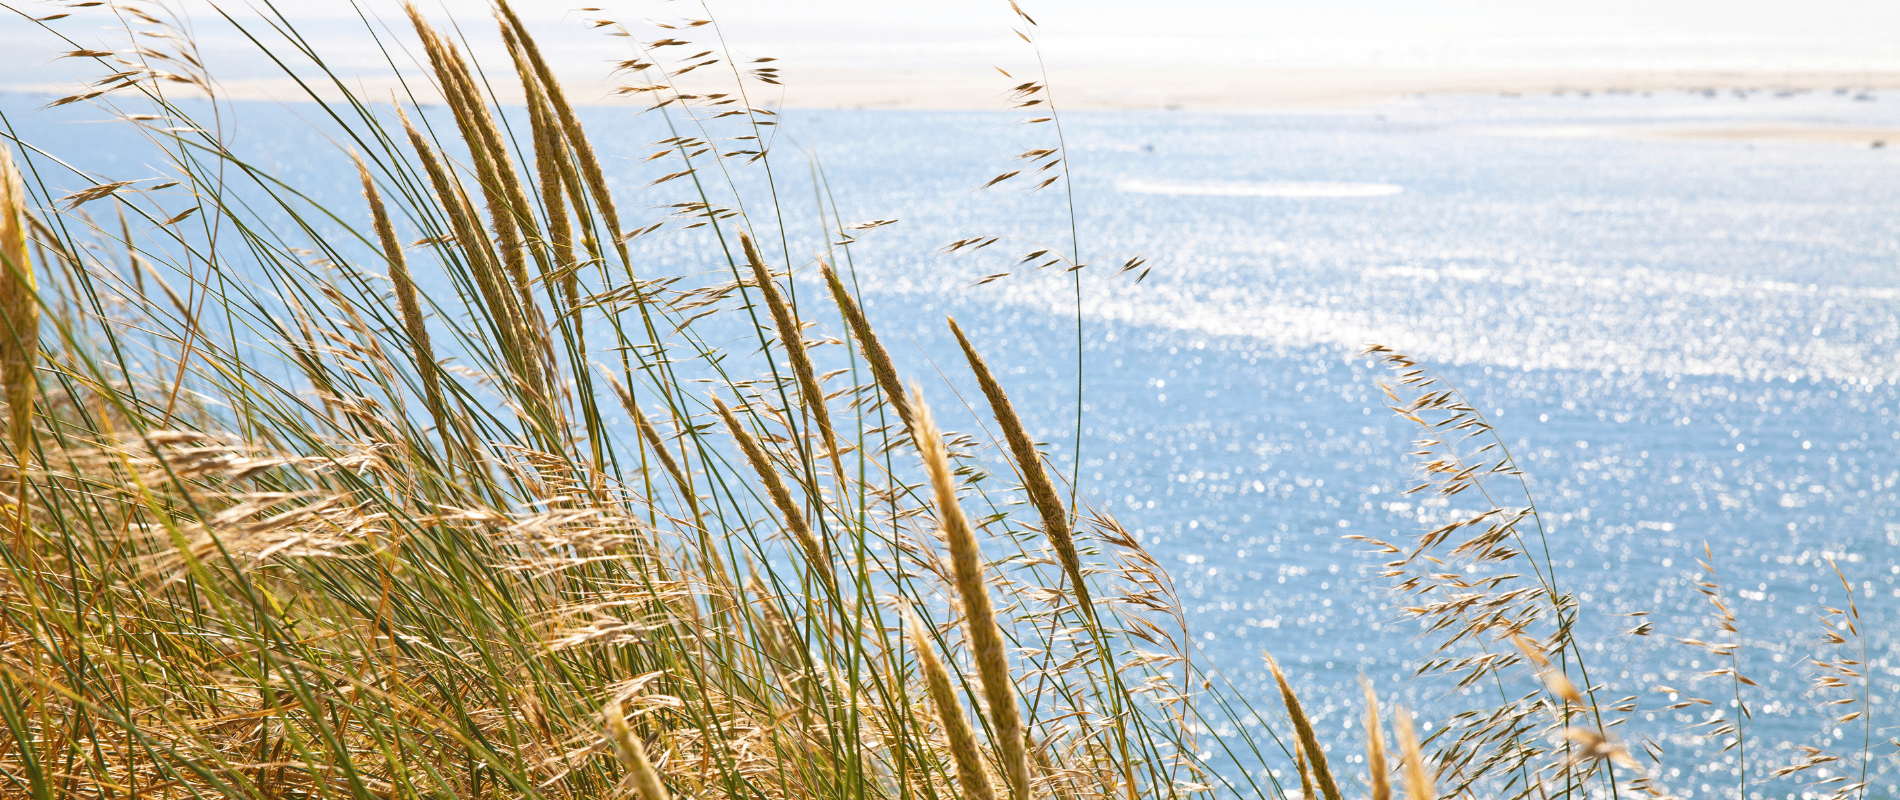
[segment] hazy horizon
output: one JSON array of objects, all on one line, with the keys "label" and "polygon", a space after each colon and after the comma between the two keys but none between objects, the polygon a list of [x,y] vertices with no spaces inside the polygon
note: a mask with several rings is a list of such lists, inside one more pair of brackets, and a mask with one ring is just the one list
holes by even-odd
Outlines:
[{"label": "hazy horizon", "polygon": [[[1316,8],[1297,3],[1188,0],[1159,9],[1148,3],[1034,0],[1023,7],[1041,23],[1036,32],[1044,59],[1056,72],[1131,75],[1157,83],[1208,71],[1292,69],[1399,72],[1432,70],[1685,72],[1712,71],[1866,74],[1900,71],[1900,4],[1840,1],[1807,3],[1696,1],[1508,4],[1483,0],[1456,0],[1427,7],[1395,0],[1357,0]],[[1016,20],[1005,0],[894,5],[863,0],[829,0],[796,4],[749,0],[710,3],[727,44],[739,57],[778,57],[787,74],[981,76],[994,64],[1017,70],[1033,64],[1033,54],[1009,31]],[[563,73],[598,84],[612,62],[630,57],[627,43],[590,24],[595,19],[616,19],[642,37],[665,33],[649,24],[703,16],[700,3],[644,2],[580,10],[580,5],[519,3]],[[19,16],[0,22],[0,90],[59,91],[97,71],[90,66],[58,62],[56,55],[69,46]],[[307,35],[334,49],[327,53],[340,72],[370,81],[390,75],[382,54],[363,40],[357,4],[292,0],[274,6]],[[255,20],[262,5],[189,0],[168,5],[190,18],[202,51],[227,83],[280,77],[213,10]],[[126,34],[109,30],[110,11],[35,3],[23,9],[34,14],[71,13],[50,25],[82,47],[124,47]],[[478,58],[489,58],[485,0],[432,0],[421,5],[432,17],[456,19],[470,31]],[[398,3],[378,1],[359,6],[377,28],[405,34]]]}]

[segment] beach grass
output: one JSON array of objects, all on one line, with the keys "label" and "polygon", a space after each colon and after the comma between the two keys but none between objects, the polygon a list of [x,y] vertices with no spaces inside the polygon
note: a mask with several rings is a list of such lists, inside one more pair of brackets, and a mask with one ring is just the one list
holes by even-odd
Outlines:
[{"label": "beach grass", "polygon": [[[217,96],[181,28],[155,11],[126,12],[136,27],[169,35],[170,51],[75,57],[139,62],[99,97],[160,148],[192,206],[150,184],[104,182],[54,198],[45,187],[73,178],[41,143],[27,142],[7,200],[8,295],[9,537],[5,614],[6,790],[34,797],[951,797],[986,791],[998,797],[1178,797],[1212,790],[1194,702],[1199,676],[1160,567],[1112,520],[1070,503],[987,372],[985,390],[1011,435],[1013,463],[1041,502],[1027,520],[973,459],[974,438],[938,431],[923,397],[905,388],[834,251],[796,259],[782,248],[788,210],[769,199],[742,211],[732,173],[749,167],[770,181],[772,112],[743,101],[743,87],[776,81],[776,67],[727,64],[738,92],[704,97],[659,85],[654,106],[680,134],[656,146],[702,198],[659,218],[626,223],[584,129],[522,21],[504,4],[494,23],[512,61],[505,77],[467,58],[466,29],[441,26],[411,6],[407,19],[428,78],[413,89],[447,107],[447,117],[327,89],[310,98],[342,125],[364,198],[360,207],[321,207],[235,150],[168,90],[176,83]],[[726,273],[694,281],[645,273],[627,244],[635,236],[706,226]],[[634,70],[669,83],[706,56]],[[498,106],[490,87],[506,79],[526,107]],[[734,116],[715,142],[710,119]],[[260,203],[293,224],[266,224]],[[834,217],[825,237],[849,238]]]},{"label": "beach grass", "polygon": [[[223,138],[216,88],[181,25],[152,9],[120,8],[118,18],[158,43],[133,52],[74,51],[114,76],[68,99],[107,107],[167,157],[167,185],[77,173],[50,142],[14,141],[20,159],[0,162],[0,377],[6,386],[6,546],[0,612],[0,795],[28,797],[437,798],[512,797],[1011,799],[1049,798],[1666,796],[1643,740],[1617,731],[1632,707],[1592,679],[1575,627],[1577,609],[1545,547],[1535,505],[1503,441],[1455,389],[1402,353],[1369,351],[1396,370],[1391,405],[1421,429],[1422,492],[1485,497],[1482,512],[1402,543],[1365,540],[1440,654],[1420,671],[1497,695],[1420,740],[1409,712],[1365,695],[1368,775],[1350,774],[1302,709],[1298,690],[1269,658],[1281,696],[1255,709],[1198,656],[1166,570],[1106,511],[1086,505],[1042,451],[983,355],[986,343],[946,320],[997,436],[948,433],[880,340],[877,314],[853,291],[848,226],[820,202],[827,251],[795,257],[788,242],[795,215],[773,183],[773,116],[745,92],[782,79],[770,60],[728,64],[713,19],[686,19],[661,36],[604,22],[635,46],[628,86],[673,128],[653,154],[699,198],[650,217],[622,208],[580,119],[522,20],[504,3],[492,20],[507,68],[472,63],[464,28],[407,8],[408,46],[425,72],[403,99],[360,97],[326,67],[308,99],[344,132],[363,202],[324,206]],[[698,228],[718,273],[656,275],[629,250],[631,239]],[[1067,175],[1061,146],[1024,153],[1036,189]],[[1867,685],[1852,653],[1829,662],[1820,688],[1844,691]],[[1826,617],[1835,645],[1865,643],[1852,605]],[[729,92],[686,91],[677,80],[694,69],[729,72]],[[281,19],[254,32],[320,52]],[[1075,275],[1080,337],[1080,247],[1054,258]],[[1009,90],[1026,107],[1048,90],[1034,80]],[[1710,564],[1706,592],[1734,632]],[[1744,741],[1742,719],[1708,733]],[[210,113],[171,92],[211,94]],[[1840,762],[1817,749],[1804,770]]]}]

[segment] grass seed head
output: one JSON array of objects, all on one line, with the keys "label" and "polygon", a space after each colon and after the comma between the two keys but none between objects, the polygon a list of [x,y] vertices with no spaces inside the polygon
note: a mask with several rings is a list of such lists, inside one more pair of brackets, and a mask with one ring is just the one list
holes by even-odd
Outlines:
[{"label": "grass seed head", "polygon": [[36,391],[35,371],[39,347],[39,307],[33,266],[28,255],[26,236],[28,227],[27,198],[23,181],[8,148],[0,144],[0,384],[7,406],[7,445],[12,452],[17,486],[13,524],[17,546],[24,532],[28,492],[27,468],[31,460],[34,403]]},{"label": "grass seed head", "polygon": [[[1028,800],[1029,772],[1026,734],[1006,653],[1006,645],[989,592],[988,581],[978,543],[957,496],[958,484],[942,437],[927,406],[918,400],[913,407],[916,423],[916,443],[932,486],[934,503],[950,553],[954,584],[963,612],[966,631],[987,704],[993,734],[1011,796],[1017,800]],[[912,398],[921,398],[922,390],[913,390]]]}]

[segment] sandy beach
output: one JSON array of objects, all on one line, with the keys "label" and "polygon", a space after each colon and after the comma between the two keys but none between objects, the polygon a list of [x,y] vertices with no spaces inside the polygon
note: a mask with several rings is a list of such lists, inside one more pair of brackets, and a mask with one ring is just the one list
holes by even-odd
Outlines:
[{"label": "sandy beach", "polygon": [[[794,4],[761,0],[721,0],[717,28],[683,27],[685,7],[572,8],[564,4],[519,4],[577,103],[649,103],[652,95],[618,96],[614,90],[654,77],[609,72],[634,55],[666,62],[700,50],[728,54],[743,65],[770,56],[783,71],[783,86],[748,83],[748,101],[784,108],[958,110],[1006,109],[1008,86],[1042,77],[1041,60],[1061,107],[1068,110],[1319,110],[1364,108],[1418,95],[1714,91],[1822,91],[1900,88],[1900,64],[1891,53],[1900,13],[1798,11],[1791,3],[1744,6],[1712,0],[1618,0],[1574,8],[1452,0],[1426,7],[1397,0],[1346,0],[1319,8],[1219,0],[1178,0],[1167,12],[1182,18],[1163,25],[1146,6],[1113,0],[1041,0],[1028,4],[1043,27],[1034,27],[1000,4],[889,4],[863,0],[818,0]],[[302,35],[323,46],[326,62],[365,97],[381,97],[424,74],[396,2],[365,0],[370,23],[316,0],[283,0]],[[197,54],[218,73],[223,95],[233,99],[306,100],[283,67],[313,78],[313,66],[296,57],[282,66],[259,57],[250,36],[270,27],[240,12],[234,21],[254,31],[242,35],[211,12],[209,0],[180,0],[197,21],[191,28]],[[0,20],[0,91],[66,96],[110,69],[107,64],[59,57],[70,45],[20,19]],[[89,47],[123,48],[110,13],[59,14],[57,32]],[[502,65],[510,58],[483,24],[473,24],[465,44],[476,63]],[[1820,133],[1759,127],[1722,131],[1721,138],[1866,139],[1865,133]],[[688,75],[682,88],[693,93],[731,92],[731,66],[721,63]],[[473,21],[487,17],[487,0],[436,0]],[[1681,138],[1714,136],[1707,131],[1671,133]],[[1018,37],[1033,27],[1035,48]],[[322,93],[327,79],[309,83]]]},{"label": "sandy beach", "polygon": [[[1821,92],[1860,97],[1873,90],[1900,88],[1900,72],[1860,73],[1820,72],[1810,73],[1432,69],[1310,69],[1057,70],[1049,76],[1059,108],[1068,111],[1176,111],[1337,113],[1374,108],[1412,98],[1448,95],[1536,96],[1541,95],[1717,95],[1763,98]],[[1012,108],[1007,91],[1013,81],[992,70],[932,70],[798,69],[789,69],[782,87],[748,84],[748,101],[754,106],[777,109],[1000,110]],[[1880,147],[1900,143],[1900,129],[1802,124],[1766,119],[1759,122],[1694,127],[1554,126],[1486,130],[1495,135],[1542,138],[1641,138],[1686,140],[1788,142]],[[571,70],[574,101],[590,105],[636,107],[650,103],[649,95],[623,96],[614,91],[625,83]],[[220,93],[229,100],[306,100],[295,84],[278,78],[241,78],[220,83]],[[386,97],[403,88],[389,77],[366,77],[354,82],[360,97]],[[716,76],[681,83],[685,92],[706,94],[731,91],[729,75],[723,82]],[[50,84],[0,85],[0,90],[56,96],[66,87]],[[510,87],[500,81],[494,86],[507,101]]]},{"label": "sandy beach", "polygon": [[[1900,88],[1900,71],[1890,72],[1597,71],[1583,70],[1302,68],[1257,69],[1180,68],[1143,70],[1054,69],[1048,78],[1060,107],[1066,110],[1187,110],[1210,111],[1339,110],[1365,108],[1417,96],[1445,95],[1626,94],[1680,92],[1764,93],[1847,92]],[[789,66],[782,86],[748,85],[753,105],[812,109],[1007,110],[1010,106],[1006,91],[1016,81],[982,65],[966,69],[805,69]],[[220,81],[220,94],[229,100],[301,100],[302,89],[286,78],[239,78]],[[588,105],[639,105],[647,102],[641,95],[632,100],[614,92],[626,83],[570,67],[571,98]],[[1813,139],[1813,132],[1767,126],[1724,133],[1731,138]],[[54,82],[0,83],[0,91],[57,95],[74,87]],[[367,76],[351,82],[362,96],[385,95],[400,85],[387,76]],[[730,92],[730,77],[717,75],[680,82],[686,92]],[[1692,137],[1706,134],[1683,130],[1669,136]],[[505,96],[510,87],[499,83],[495,88]]]},{"label": "sandy beach", "polygon": [[1798,126],[1764,123],[1721,128],[1692,128],[1645,131],[1635,134],[1644,138],[1731,141],[1803,142],[1879,147],[1900,144],[1900,128]]},{"label": "sandy beach", "polygon": [[[1411,96],[1470,94],[1649,93],[1695,91],[1779,93],[1900,88],[1900,71],[1784,73],[1728,71],[1716,72],[1374,68],[1192,68],[1128,70],[1056,68],[1048,76],[1061,108],[1069,110],[1216,110],[1223,111],[1366,108]],[[803,69],[792,63],[781,86],[749,85],[753,102],[777,107],[822,109],[997,110],[1010,108],[1006,92],[1016,81],[981,63],[965,69]],[[638,105],[644,101],[617,96],[613,91],[626,83],[571,67],[567,72],[575,101],[600,105]],[[301,92],[293,82],[275,77],[222,81],[222,92],[231,99],[292,99]],[[705,79],[681,81],[688,92],[730,92],[730,76],[715,74]],[[370,76],[355,83],[373,96],[398,87],[394,80]],[[58,92],[67,87],[54,84],[0,84],[8,91]]]},{"label": "sandy beach", "polygon": [[[1387,8],[1383,33],[1350,20],[1289,22],[1237,17],[1205,40],[1130,37],[1136,22],[1090,7],[1052,3],[1066,33],[1045,43],[1048,80],[1059,108],[1068,111],[1143,110],[1328,112],[1372,108],[1419,96],[1488,95],[1736,93],[1765,98],[1801,92],[1838,92],[1854,98],[1874,89],[1900,88],[1900,68],[1888,61],[1841,57],[1828,64],[1867,63],[1870,69],[1768,68],[1768,64],[1820,63],[1802,42],[1740,62],[1731,51],[1748,38],[1696,34],[1729,50],[1705,48],[1694,35],[1668,46],[1556,36],[1557,19],[1518,20],[1521,37],[1415,29],[1403,9]],[[843,10],[806,19],[778,6],[744,7],[732,34],[740,64],[770,54],[782,70],[782,86],[747,80],[745,100],[756,107],[796,109],[1008,110],[1010,86],[1043,78],[1034,52],[984,16],[965,11],[865,11],[856,28],[833,26]],[[656,95],[624,91],[655,76],[611,72],[636,49],[573,11],[542,20],[545,49],[576,103],[628,107],[650,104]],[[359,35],[360,21],[316,18],[301,22],[307,36],[331,45],[328,62],[360,98],[412,96],[429,103],[427,82],[414,53],[386,53]],[[49,101],[76,94],[108,68],[88,59],[59,59],[63,45],[15,21],[0,23],[0,92],[40,96]],[[217,68],[219,96],[233,100],[306,101],[310,90],[329,100],[340,95],[328,79],[294,82],[232,31],[214,24],[198,30],[199,55]],[[1787,141],[1867,145],[1900,139],[1900,131],[1794,124],[1765,115],[1761,123],[1710,128],[1516,131],[1512,135],[1653,137],[1677,139]],[[732,66],[722,63],[684,77],[678,88],[699,95],[734,92]],[[1762,64],[1748,69],[1594,68],[1561,63],[1697,64],[1701,63]],[[469,54],[477,63],[505,64],[508,56],[491,37],[470,38]],[[1700,17],[1648,32],[1654,35],[1701,31],[1707,24]],[[519,88],[498,80],[491,86],[503,102],[520,102]],[[98,29],[97,14],[61,22],[74,32]],[[1511,67],[1457,66],[1460,62],[1517,64]],[[316,72],[304,65],[293,67],[308,80]],[[696,46],[665,52],[682,58]],[[628,20],[634,31],[660,31]],[[398,17],[384,8],[384,24]]]},{"label": "sandy beach", "polygon": [[[1050,79],[1063,107],[1074,110],[1157,109],[1231,110],[1335,109],[1362,108],[1416,95],[1473,94],[1625,93],[1685,91],[1850,91],[1900,87],[1900,72],[1862,73],[1816,72],[1811,73],[1454,69],[1343,69],[1339,68],[1205,69],[1053,70]],[[793,108],[992,109],[1006,107],[1002,92],[1011,84],[996,73],[973,70],[954,72],[841,70],[797,72],[786,85],[782,103]]]}]

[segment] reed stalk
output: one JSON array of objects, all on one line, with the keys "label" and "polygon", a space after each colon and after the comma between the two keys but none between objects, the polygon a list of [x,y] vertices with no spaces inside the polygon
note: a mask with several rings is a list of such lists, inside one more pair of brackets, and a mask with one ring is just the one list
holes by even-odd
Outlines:
[{"label": "reed stalk", "polygon": [[425,404],[446,449],[455,447],[457,428],[452,424],[448,406],[442,392],[440,370],[425,322],[419,298],[419,292],[407,268],[407,261],[380,193],[360,156],[352,152],[352,158],[357,168],[365,196],[372,214],[372,223],[387,265],[403,328],[414,351],[414,362],[423,387]]},{"label": "reed stalk", "polygon": [[914,415],[890,356],[882,344],[857,302],[839,279],[830,264],[821,262],[820,267],[832,296],[851,333],[853,340],[857,342],[885,400],[897,413],[907,432],[914,435]]},{"label": "reed stalk", "polygon": [[926,405],[914,399],[922,391],[914,391],[912,405],[916,426],[916,445],[931,484],[933,503],[950,555],[955,590],[962,608],[965,630],[987,704],[993,739],[1012,798],[1028,800],[1030,774],[1027,741],[1001,627],[990,597],[981,551],[956,494],[958,487],[942,437]]},{"label": "reed stalk", "polygon": [[1426,757],[1421,747],[1411,714],[1404,707],[1395,711],[1394,730],[1401,759],[1402,778],[1407,791],[1407,800],[1437,800],[1438,796],[1432,776],[1426,765]]},{"label": "reed stalk", "polygon": [[1369,797],[1373,800],[1391,800],[1392,795],[1383,733],[1379,715],[1377,695],[1370,681],[1362,678],[1362,688],[1366,698],[1367,708],[1365,721],[1369,778]]},{"label": "reed stalk", "polygon": [[723,400],[715,397],[715,406],[729,433],[739,445],[754,473],[767,490],[767,495],[780,515],[783,524],[795,543],[799,545],[811,567],[829,582],[832,574],[827,550],[811,531],[799,504],[792,496],[781,476],[778,468],[759,442],[748,430]]},{"label": "reed stalk", "polygon": [[805,408],[816,422],[827,458],[834,465],[834,474],[842,486],[847,477],[842,465],[838,440],[823,393],[806,347],[797,317],[779,290],[768,266],[750,235],[741,231],[739,238],[755,284],[766,303],[781,345],[791,365],[800,396]]},{"label": "reed stalk", "polygon": [[1023,480],[1023,486],[1043,522],[1043,528],[1055,551],[1084,615],[1093,621],[1095,617],[1094,605],[1088,593],[1075,543],[1069,512],[1044,467],[1040,453],[1026,431],[1007,395],[982,358],[953,318],[947,322],[972,370],[1010,449]]},{"label": "reed stalk", "polygon": [[10,526],[15,552],[24,551],[30,487],[28,472],[32,459],[35,396],[37,383],[34,373],[39,351],[39,306],[34,269],[27,250],[28,200],[24,184],[8,148],[0,145],[0,383],[7,405],[7,443],[13,458],[14,480]]},{"label": "reed stalk", "polygon": [[664,781],[648,756],[644,745],[634,733],[628,723],[621,704],[617,699],[610,702],[603,712],[613,750],[626,772],[638,800],[670,800],[671,796],[665,787]]},{"label": "reed stalk", "polygon": [[536,42],[508,2],[498,0],[496,8],[513,29],[525,56],[534,69],[535,76],[546,92],[546,98],[580,167],[579,173],[624,266],[631,271],[631,264],[617,209],[595,152],[566,96],[565,90],[545,60]]},{"label": "reed stalk", "polygon": [[1298,746],[1310,765],[1314,780],[1324,800],[1341,800],[1341,794],[1332,775],[1326,756],[1318,740],[1317,735],[1298,698],[1277,662],[1269,654],[1263,653],[1263,657],[1277,683],[1284,703],[1296,733]]},{"label": "reed stalk", "polygon": [[953,680],[937,654],[921,620],[912,619],[907,622],[919,669],[923,674],[930,699],[956,768],[956,778],[962,796],[971,800],[997,800],[975,733],[959,699]]}]

